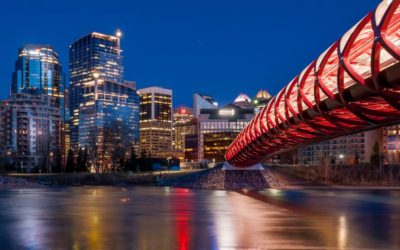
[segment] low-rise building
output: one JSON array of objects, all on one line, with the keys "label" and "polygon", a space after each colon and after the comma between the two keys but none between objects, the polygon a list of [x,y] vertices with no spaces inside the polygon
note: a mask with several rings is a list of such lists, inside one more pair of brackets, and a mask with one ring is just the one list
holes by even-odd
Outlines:
[{"label": "low-rise building", "polygon": [[214,161],[216,162],[224,160],[224,155],[227,148],[239,132],[243,130],[248,123],[254,116],[254,106],[251,105],[251,100],[246,95],[240,94],[234,102],[218,109],[202,109],[198,118],[198,126],[199,130],[198,135],[198,161]]},{"label": "low-rise building", "polygon": [[0,102],[0,154],[6,159],[8,164],[13,165],[15,170],[26,172],[43,170],[49,172],[53,171],[51,167],[56,159],[62,155],[62,132],[63,120],[56,98],[45,94],[34,95],[22,93],[18,93],[5,100]]},{"label": "low-rise building", "polygon": [[340,137],[309,145],[298,149],[298,164],[303,165],[320,165],[323,161],[332,165],[338,164],[351,165],[358,163],[369,163],[371,156],[374,152],[373,151],[376,143],[380,148],[382,144],[382,129],[371,130],[363,132]]}]

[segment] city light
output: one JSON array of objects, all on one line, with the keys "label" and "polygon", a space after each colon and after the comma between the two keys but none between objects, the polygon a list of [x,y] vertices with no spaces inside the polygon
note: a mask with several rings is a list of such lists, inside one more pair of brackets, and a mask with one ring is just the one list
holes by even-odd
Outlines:
[{"label": "city light", "polygon": [[116,32],[116,36],[119,38],[123,37],[122,36],[122,32],[119,28]]},{"label": "city light", "polygon": [[233,109],[221,109],[218,111],[219,115],[224,116],[234,116],[235,114],[235,110]]}]

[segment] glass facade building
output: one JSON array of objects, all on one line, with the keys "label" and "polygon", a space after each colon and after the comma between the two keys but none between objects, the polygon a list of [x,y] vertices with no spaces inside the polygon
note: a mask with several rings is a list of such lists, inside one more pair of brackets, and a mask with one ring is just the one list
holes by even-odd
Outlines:
[{"label": "glass facade building", "polygon": [[87,149],[92,170],[98,172],[104,172],[117,165],[116,159],[125,157],[138,142],[139,138],[139,109],[140,99],[134,82],[124,81],[123,75],[124,71],[120,46],[120,37],[93,32],[81,38],[72,44],[69,51],[70,79],[70,130],[70,143],[75,156],[80,148]]},{"label": "glass facade building", "polygon": [[28,45],[20,48],[18,51],[18,57],[15,63],[15,69],[12,75],[11,94],[24,93],[36,95],[46,94],[55,98],[57,107],[60,108],[61,117],[65,118],[65,104],[64,100],[65,82],[65,78],[62,72],[62,66],[59,60],[58,54],[50,45]]},{"label": "glass facade building", "polygon": [[84,100],[81,102],[79,110],[78,143],[79,147],[86,148],[90,153],[90,157],[95,171],[103,172],[115,165],[113,157],[124,157],[126,153],[131,152],[131,148],[137,144],[139,139],[139,108],[140,98],[135,89],[122,83],[107,81],[100,79],[86,82],[83,86]]},{"label": "glass facade building", "polygon": [[95,91],[93,86],[89,91],[84,84],[94,83],[95,78],[105,81],[109,81],[119,83],[123,83],[123,69],[121,52],[120,47],[120,37],[93,32],[75,41],[70,46],[69,52],[70,96],[70,112],[71,120],[70,133],[71,147],[76,150],[80,147],[79,143],[82,143],[82,138],[80,138],[79,127],[81,119],[80,116],[80,110],[86,101],[88,93]]}]

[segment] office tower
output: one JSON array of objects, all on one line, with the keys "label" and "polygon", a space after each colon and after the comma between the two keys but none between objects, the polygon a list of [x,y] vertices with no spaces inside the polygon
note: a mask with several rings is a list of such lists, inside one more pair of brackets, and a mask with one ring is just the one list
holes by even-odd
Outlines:
[{"label": "office tower", "polygon": [[93,172],[105,172],[120,165],[120,160],[124,158],[139,141],[139,105],[140,99],[133,82],[124,81],[122,59],[119,33],[115,36],[93,32],[79,39],[70,46],[70,112],[71,118],[70,135],[71,146],[76,157],[79,148],[84,149],[88,152],[89,162]]},{"label": "office tower", "polygon": [[172,90],[166,89],[159,87],[151,87],[147,88],[139,89],[140,99],[140,146],[141,150],[153,155],[161,151],[170,150],[172,145]]},{"label": "office tower", "polygon": [[71,146],[75,151],[80,147],[79,142],[81,140],[79,133],[80,108],[83,102],[85,102],[85,95],[84,91],[89,91],[84,87],[87,82],[93,85],[95,78],[107,81],[122,83],[123,81],[123,69],[120,45],[120,37],[118,36],[107,35],[95,32],[93,32],[79,39],[70,45],[69,53],[70,93],[71,139]]},{"label": "office tower", "polygon": [[198,116],[200,113],[201,109],[216,109],[218,108],[218,104],[214,99],[213,97],[206,95],[201,94],[199,93],[195,93],[193,96],[193,107],[194,111],[193,112],[195,117],[199,117]]},{"label": "office tower", "polygon": [[243,104],[249,102],[248,98],[246,98],[241,94],[236,98],[234,102],[218,109],[213,108],[209,109],[202,109],[200,114],[198,117],[198,130],[199,128],[198,137],[198,160],[203,162],[203,160],[216,162],[223,161],[225,152],[227,148],[235,138],[239,132],[241,132],[254,115],[254,107],[251,105]]},{"label": "office tower", "polygon": [[[10,98],[0,102],[0,155],[5,155],[9,165],[13,165],[15,170],[26,172],[36,171],[40,170],[48,172],[56,171],[52,167],[61,157],[61,133],[63,121],[60,115],[60,111],[56,104],[57,98],[43,94],[34,95],[23,93],[12,94]],[[61,168],[61,166],[56,167]]]},{"label": "office tower", "polygon": [[181,106],[182,107],[175,108],[174,111],[173,119],[174,121],[173,125],[174,139],[174,143],[175,149],[181,150],[185,150],[185,136],[189,134],[196,134],[197,132],[197,122],[195,117],[193,116],[192,109],[187,107]]},{"label": "office tower", "polygon": [[128,85],[121,83],[108,80],[104,80],[99,77],[91,81],[84,82],[82,88],[83,94],[83,98],[80,104],[79,111],[78,141],[79,147],[87,149],[89,153],[89,159],[92,167],[92,171],[99,172],[105,172],[118,165],[121,159],[135,147],[139,139],[139,108],[140,98],[135,89]]},{"label": "office tower", "polygon": [[15,69],[12,75],[11,94],[22,93],[26,93],[35,95],[46,94],[55,98],[57,107],[60,108],[61,116],[63,119],[65,115],[64,110],[64,94],[65,84],[64,82],[65,78],[62,72],[62,67],[58,57],[58,53],[49,45],[28,45],[21,47],[18,51],[18,57],[15,63]]}]

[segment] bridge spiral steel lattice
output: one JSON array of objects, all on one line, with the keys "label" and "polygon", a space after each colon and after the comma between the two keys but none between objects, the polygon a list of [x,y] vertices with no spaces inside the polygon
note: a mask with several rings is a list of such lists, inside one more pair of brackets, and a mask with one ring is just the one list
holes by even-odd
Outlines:
[{"label": "bridge spiral steel lattice", "polygon": [[363,131],[400,122],[400,0],[389,1],[385,0],[346,33],[320,56],[307,67],[285,87],[251,120],[247,126],[235,139],[228,148],[225,155],[226,160],[231,164],[238,167],[248,167],[264,160],[265,158],[316,142],[344,135]]}]

